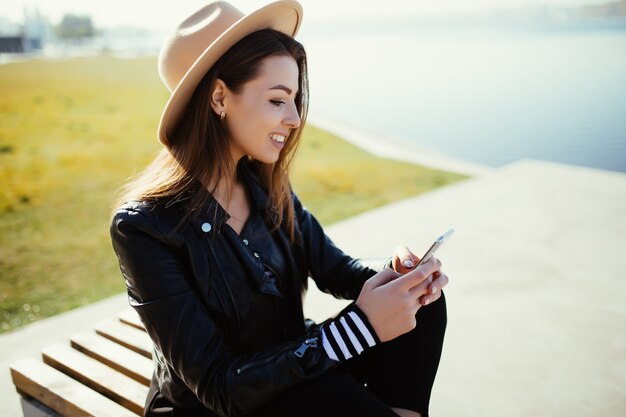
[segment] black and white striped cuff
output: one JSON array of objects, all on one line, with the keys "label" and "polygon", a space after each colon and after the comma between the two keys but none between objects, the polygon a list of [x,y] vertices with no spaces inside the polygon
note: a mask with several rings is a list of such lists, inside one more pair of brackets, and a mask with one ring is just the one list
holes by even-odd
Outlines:
[{"label": "black and white striped cuff", "polygon": [[345,310],[333,320],[328,322],[322,329],[322,345],[327,355],[332,359],[338,361],[344,361],[361,354],[366,349],[381,343],[366,316],[356,304],[352,304],[349,308]]}]

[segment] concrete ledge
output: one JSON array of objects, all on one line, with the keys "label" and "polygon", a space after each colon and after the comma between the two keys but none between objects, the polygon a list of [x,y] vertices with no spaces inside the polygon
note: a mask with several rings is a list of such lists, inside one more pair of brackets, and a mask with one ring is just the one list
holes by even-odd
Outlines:
[{"label": "concrete ledge", "polygon": [[377,156],[404,162],[412,163],[431,168],[472,176],[481,176],[494,171],[495,169],[485,166],[461,160],[431,149],[421,147],[407,140],[389,136],[384,136],[378,133],[369,132],[363,129],[358,129],[330,119],[311,114],[306,119],[313,125],[334,134],[368,152]]}]

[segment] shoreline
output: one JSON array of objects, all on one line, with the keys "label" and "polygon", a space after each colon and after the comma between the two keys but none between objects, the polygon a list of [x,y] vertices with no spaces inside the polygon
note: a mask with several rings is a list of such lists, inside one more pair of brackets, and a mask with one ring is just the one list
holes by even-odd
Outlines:
[{"label": "shoreline", "polygon": [[379,157],[416,164],[422,166],[475,177],[486,175],[495,171],[494,168],[457,159],[437,151],[421,147],[396,137],[370,132],[364,129],[355,128],[344,123],[314,114],[309,113],[307,117],[307,123],[334,134],[365,151]]}]

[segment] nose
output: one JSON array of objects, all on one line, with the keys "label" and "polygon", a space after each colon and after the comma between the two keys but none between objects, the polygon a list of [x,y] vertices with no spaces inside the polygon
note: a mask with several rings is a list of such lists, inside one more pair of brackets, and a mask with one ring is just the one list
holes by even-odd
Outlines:
[{"label": "nose", "polygon": [[297,107],[296,106],[293,102],[283,121],[284,124],[288,126],[292,129],[295,129],[299,127],[301,122]]}]

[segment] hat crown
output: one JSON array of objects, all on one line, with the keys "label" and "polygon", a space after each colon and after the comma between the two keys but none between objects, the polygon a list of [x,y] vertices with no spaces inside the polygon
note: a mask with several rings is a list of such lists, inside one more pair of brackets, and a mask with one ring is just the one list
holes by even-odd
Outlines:
[{"label": "hat crown", "polygon": [[161,79],[172,93],[175,89],[187,72],[207,48],[234,24],[245,15],[232,5],[223,1],[219,1],[207,5],[196,12],[179,24],[164,43],[159,54],[158,66]]}]

